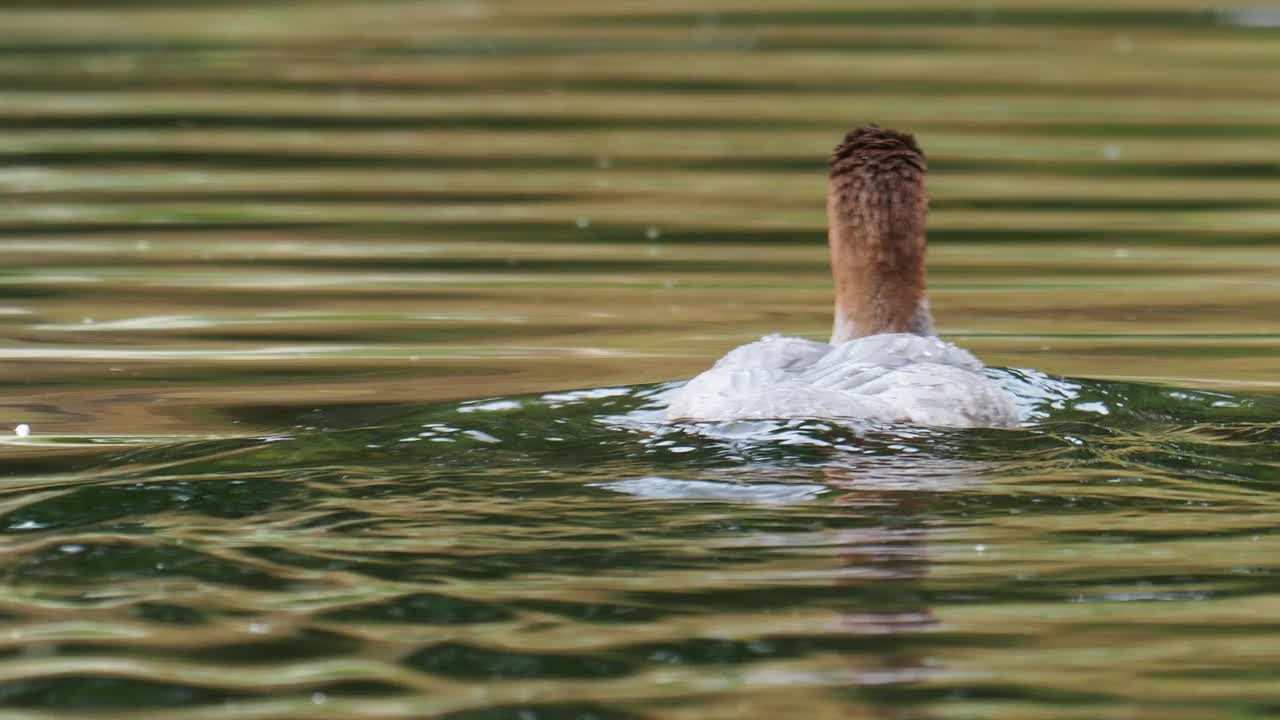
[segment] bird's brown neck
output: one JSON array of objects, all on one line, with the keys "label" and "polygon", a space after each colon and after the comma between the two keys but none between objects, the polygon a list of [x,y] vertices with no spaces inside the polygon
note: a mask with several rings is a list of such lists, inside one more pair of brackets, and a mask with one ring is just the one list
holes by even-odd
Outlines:
[{"label": "bird's brown neck", "polygon": [[827,208],[829,231],[828,235],[836,297],[832,343],[880,333],[911,333],[933,335],[934,329],[926,295],[926,236],[927,194],[925,186],[926,160],[911,136],[872,126],[851,132],[832,156]]}]

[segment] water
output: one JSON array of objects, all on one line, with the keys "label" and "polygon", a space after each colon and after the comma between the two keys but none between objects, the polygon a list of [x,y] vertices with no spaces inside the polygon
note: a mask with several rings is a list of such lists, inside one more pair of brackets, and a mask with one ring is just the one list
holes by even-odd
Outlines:
[{"label": "water", "polygon": [[[1280,461],[1280,296],[1277,21],[1272,8],[1141,1],[1086,8],[1058,3],[708,3],[554,2],[7,3],[0,7],[0,324],[0,427],[31,426],[0,441],[0,718],[449,718],[453,720],[775,717],[801,710],[816,718],[1263,718],[1280,714],[1276,476]],[[951,431],[802,422],[673,427],[657,420],[663,394],[731,347],[773,331],[821,338],[831,322],[823,232],[823,158],[846,128],[869,121],[916,131],[931,160],[931,294],[941,332],[981,356],[1035,414],[1020,430]]]},{"label": "water", "polygon": [[1134,706],[1173,716],[1266,716],[1275,701],[1275,517],[1280,508],[1269,479],[1278,461],[1280,399],[1101,382],[1071,382],[1009,371],[999,375],[1041,419],[1020,431],[842,426],[812,421],[671,426],[654,417],[670,384],[416,406],[355,406],[301,410],[271,418],[278,434],[151,445],[77,447],[75,454],[27,439],[3,494],[10,657],[3,689],[6,706],[76,713],[92,708],[167,707],[169,717],[765,717],[789,707],[812,707],[825,716],[1082,717]]}]

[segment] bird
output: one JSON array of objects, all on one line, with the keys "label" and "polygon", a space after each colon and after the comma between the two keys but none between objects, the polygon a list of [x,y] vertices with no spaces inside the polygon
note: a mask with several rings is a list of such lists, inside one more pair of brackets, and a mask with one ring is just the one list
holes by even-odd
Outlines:
[{"label": "bird", "polygon": [[833,327],[829,343],[774,334],[731,350],[710,368],[674,391],[667,407],[668,420],[690,422],[807,418],[863,421],[943,427],[1014,427],[1022,420],[1013,398],[986,374],[984,365],[970,352],[937,336],[926,290],[927,159],[913,135],[872,124],[849,131],[830,157],[827,203],[828,242],[835,295]]}]

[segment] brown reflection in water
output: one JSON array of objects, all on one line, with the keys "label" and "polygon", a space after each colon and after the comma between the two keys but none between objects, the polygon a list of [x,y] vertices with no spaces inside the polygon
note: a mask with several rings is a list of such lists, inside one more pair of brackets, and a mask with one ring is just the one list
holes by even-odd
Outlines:
[{"label": "brown reflection in water", "polygon": [[[878,515],[881,525],[853,533],[838,555],[845,572],[841,583],[855,589],[861,598],[872,598],[876,608],[843,611],[840,625],[851,638],[891,637],[936,631],[941,624],[933,610],[920,595],[919,584],[930,572],[927,513],[935,493],[977,483],[986,467],[979,463],[903,453],[886,457],[846,456],[823,472],[829,486],[842,492],[832,503],[859,517]],[[874,665],[851,668],[855,695],[874,717],[901,720],[935,717],[917,707],[903,707],[892,699],[898,689],[947,675],[947,669],[929,656],[907,648],[876,653]]]}]

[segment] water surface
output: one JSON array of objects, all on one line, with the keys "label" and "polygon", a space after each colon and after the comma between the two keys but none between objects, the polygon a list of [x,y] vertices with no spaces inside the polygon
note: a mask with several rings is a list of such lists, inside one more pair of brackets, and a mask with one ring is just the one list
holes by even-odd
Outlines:
[{"label": "water surface", "polygon": [[[609,719],[774,717],[801,709],[815,718],[1267,718],[1280,713],[1277,565],[1280,315],[1280,93],[1275,10],[1163,0],[1102,4],[894,3],[466,2],[0,3],[0,324],[0,427],[32,426],[0,443],[0,717]],[[951,431],[803,422],[676,427],[656,421],[664,393],[733,346],[773,331],[821,338],[831,322],[822,212],[825,156],[846,128],[869,121],[916,131],[931,160],[931,295],[941,332],[984,358],[1034,413],[1017,431]]]}]

